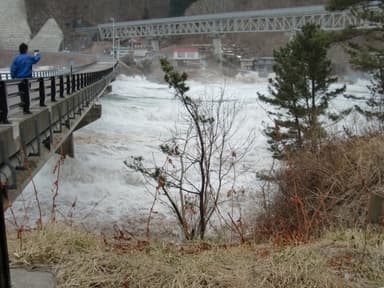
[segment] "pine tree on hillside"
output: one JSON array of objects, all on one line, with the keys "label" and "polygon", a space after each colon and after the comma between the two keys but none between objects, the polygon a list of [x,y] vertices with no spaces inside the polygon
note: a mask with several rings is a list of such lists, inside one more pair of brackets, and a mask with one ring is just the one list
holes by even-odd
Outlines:
[{"label": "pine tree on hillside", "polygon": [[341,93],[345,91],[345,87],[329,91],[329,86],[337,80],[331,76],[331,63],[327,58],[327,50],[329,42],[317,25],[307,23],[288,45],[274,52],[275,61],[274,70],[276,74],[276,79],[270,79],[269,96],[259,94],[259,99],[276,107],[276,112],[270,112],[274,117],[275,125],[266,128],[266,133],[269,138],[270,149],[275,158],[282,158],[287,151],[297,150],[304,145],[310,145],[312,149],[316,149],[320,139],[325,135],[321,116],[326,116],[329,101]]},{"label": "pine tree on hillside", "polygon": [[170,0],[170,9],[169,16],[172,17],[183,16],[185,11],[192,3],[196,1],[197,0]]},{"label": "pine tree on hillside", "polygon": [[379,130],[384,131],[384,40],[384,4],[380,1],[335,0],[330,0],[327,7],[331,10],[340,10],[348,8],[357,16],[371,23],[369,29],[356,29],[352,31],[354,36],[361,36],[359,41],[351,41],[348,43],[347,50],[351,57],[351,62],[355,67],[371,74],[371,85],[369,85],[370,95],[364,98],[365,106],[355,106],[356,110],[365,116],[369,120],[378,120]]},{"label": "pine tree on hillside", "polygon": [[366,2],[367,1],[355,0],[329,0],[327,4],[327,8],[330,10],[341,10],[349,8],[360,3]]}]

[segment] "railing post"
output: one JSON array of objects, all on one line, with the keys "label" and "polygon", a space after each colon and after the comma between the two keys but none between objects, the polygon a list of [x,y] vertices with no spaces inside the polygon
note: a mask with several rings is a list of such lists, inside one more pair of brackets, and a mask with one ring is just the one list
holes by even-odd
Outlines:
[{"label": "railing post", "polygon": [[77,90],[80,90],[80,74],[77,74]]},{"label": "railing post", "polygon": [[71,91],[70,79],[70,75],[66,75],[66,91],[67,95],[70,95]]},{"label": "railing post", "polygon": [[376,193],[371,193],[369,204],[368,214],[369,222],[372,224],[377,224],[379,225],[384,223],[384,194]]},{"label": "railing post", "polygon": [[72,86],[72,93],[74,93],[76,88],[75,83],[76,85],[75,76],[73,73],[71,82]]},{"label": "railing post", "polygon": [[6,231],[6,227],[4,215],[4,197],[6,197],[6,187],[0,182],[0,209],[1,207],[0,216],[0,288],[11,288],[11,281],[9,265],[9,259],[7,242]]},{"label": "railing post", "polygon": [[60,75],[59,77],[60,83],[60,87],[59,85],[60,89],[60,98],[64,98],[64,79],[63,75]]},{"label": "railing post", "polygon": [[80,75],[81,88],[84,88],[84,75],[82,72]]},{"label": "railing post", "polygon": [[45,103],[45,87],[44,78],[39,78],[39,95],[40,105],[41,107],[45,107],[46,106]]},{"label": "railing post", "polygon": [[8,112],[7,95],[6,84],[4,81],[0,81],[0,121],[3,123],[8,123]]},{"label": "railing post", "polygon": [[56,93],[56,83],[55,78],[53,75],[51,78],[51,100],[52,102],[56,102],[56,97],[55,99]]}]

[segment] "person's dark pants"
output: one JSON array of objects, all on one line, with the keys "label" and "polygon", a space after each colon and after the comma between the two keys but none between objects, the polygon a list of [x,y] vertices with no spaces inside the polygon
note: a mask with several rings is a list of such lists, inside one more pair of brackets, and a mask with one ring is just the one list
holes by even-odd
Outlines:
[{"label": "person's dark pants", "polygon": [[30,102],[29,87],[29,83],[27,79],[23,79],[18,85],[20,98],[21,100],[21,106],[23,107],[23,111],[25,112],[29,112],[30,108]]},{"label": "person's dark pants", "polygon": [[5,123],[8,122],[8,110],[7,103],[2,101],[0,101],[0,121],[1,123]]}]

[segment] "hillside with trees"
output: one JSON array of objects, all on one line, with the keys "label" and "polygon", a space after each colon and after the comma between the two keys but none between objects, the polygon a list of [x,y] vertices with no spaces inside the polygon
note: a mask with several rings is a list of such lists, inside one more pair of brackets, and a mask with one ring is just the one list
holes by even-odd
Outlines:
[{"label": "hillside with trees", "polygon": [[[111,22],[113,17],[116,21],[126,21],[142,19],[172,17],[176,16],[237,11],[280,8],[310,5],[320,5],[325,3],[325,0],[312,0],[308,1],[298,0],[283,1],[279,0],[264,1],[204,0],[150,0],[143,1],[137,0],[93,0],[78,1],[72,0],[65,1],[51,0],[29,0],[25,2],[27,10],[28,20],[33,35],[38,32],[41,27],[49,17],[54,17],[66,36],[66,43],[71,42],[71,32],[75,27],[84,26],[93,26],[98,24]],[[244,49],[244,56],[268,55],[272,56],[273,49],[277,48],[286,43],[287,37],[284,33],[269,33],[267,34],[259,33],[241,34],[227,35],[223,36],[223,42],[227,45],[235,45]],[[170,41],[179,43],[177,39],[173,38]],[[209,42],[207,38],[204,43]],[[248,48],[252,46],[252,50]]]},{"label": "hillside with trees", "polygon": [[152,18],[158,18],[197,14],[225,12],[288,7],[305,5],[324,4],[325,0],[312,0],[308,1],[298,0],[283,1],[279,0],[263,1],[209,0],[148,0],[143,1],[137,0],[86,0],[82,1],[70,0],[65,1],[53,0],[29,0],[25,2],[27,8],[28,18],[33,33],[36,33],[49,17],[54,17],[64,31],[75,26],[84,25],[95,25],[110,22],[112,16],[118,21],[125,21]]},{"label": "hillside with trees", "polygon": [[266,9],[272,9],[285,8],[299,6],[320,5],[324,5],[326,1],[324,0],[311,0],[307,1],[303,0],[292,0],[284,1],[274,0],[270,1],[266,0],[258,1],[249,1],[243,0],[239,1],[229,0],[197,0],[189,6],[185,13],[187,15],[218,13],[233,11],[257,10]]}]

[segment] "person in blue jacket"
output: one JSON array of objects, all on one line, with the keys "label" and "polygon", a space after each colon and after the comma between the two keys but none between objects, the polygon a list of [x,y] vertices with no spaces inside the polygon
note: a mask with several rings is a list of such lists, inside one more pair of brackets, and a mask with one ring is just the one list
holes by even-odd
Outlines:
[{"label": "person in blue jacket", "polygon": [[29,87],[28,79],[24,78],[32,78],[32,65],[37,63],[40,59],[40,54],[38,50],[35,50],[33,55],[28,54],[28,45],[24,43],[20,43],[19,50],[20,54],[15,57],[12,62],[10,69],[12,79],[23,79],[19,84],[19,91],[21,99],[21,105],[23,109],[24,114],[31,114],[29,108],[30,106]]}]

